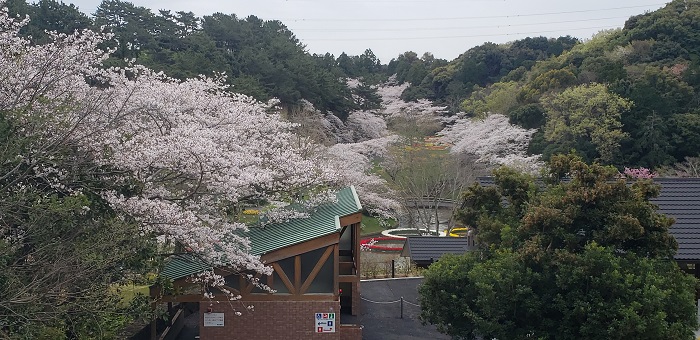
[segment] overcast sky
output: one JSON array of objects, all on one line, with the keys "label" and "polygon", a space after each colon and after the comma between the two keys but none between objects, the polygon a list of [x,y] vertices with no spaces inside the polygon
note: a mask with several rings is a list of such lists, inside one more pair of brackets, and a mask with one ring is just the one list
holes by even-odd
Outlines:
[{"label": "overcast sky", "polygon": [[[503,43],[530,36],[556,37],[566,35],[587,39],[601,30],[621,27],[629,16],[657,10],[666,4],[658,0],[596,0],[580,1],[558,0],[202,0],[133,0],[134,5],[150,8],[155,12],[159,9],[194,12],[199,17],[217,12],[236,14],[239,18],[254,15],[267,20],[281,20],[307,48],[310,53],[333,53],[336,57],[342,52],[357,56],[369,47],[384,64],[406,51],[415,51],[419,56],[430,51],[435,57],[451,60],[470,48],[488,42]],[[88,14],[94,13],[102,0],[63,0],[73,3]]]}]

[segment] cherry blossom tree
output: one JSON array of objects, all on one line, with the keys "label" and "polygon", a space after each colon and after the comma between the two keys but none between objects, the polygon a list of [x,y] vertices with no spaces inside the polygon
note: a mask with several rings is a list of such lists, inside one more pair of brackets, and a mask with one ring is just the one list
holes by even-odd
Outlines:
[{"label": "cherry blossom tree", "polygon": [[638,168],[631,168],[625,167],[623,173],[626,176],[630,178],[639,179],[652,179],[659,176],[656,172],[652,172],[650,169],[642,167]]},{"label": "cherry blossom tree", "polygon": [[382,99],[382,108],[379,112],[388,119],[399,117],[410,117],[421,116],[437,117],[446,112],[446,107],[433,106],[432,102],[426,99],[421,99],[414,102],[406,102],[400,98],[401,94],[409,85],[408,83],[399,84],[395,84],[395,77],[391,77],[389,81],[378,88],[377,92]]},{"label": "cherry blossom tree", "polygon": [[386,181],[377,174],[372,172],[374,165],[373,161],[380,161],[388,156],[388,146],[396,142],[398,136],[393,135],[357,143],[337,144],[331,147],[327,151],[329,161],[338,172],[337,180],[339,186],[353,185],[356,189],[361,200],[362,206],[371,213],[387,218],[396,218],[402,208],[396,194],[388,185]]},{"label": "cherry blossom tree", "polygon": [[[33,141],[24,154],[18,155],[18,165],[1,176],[23,178],[53,172],[49,184],[67,194],[82,192],[82,188],[67,186],[70,170],[51,163],[59,147],[75,149],[96,166],[91,170],[100,172],[105,181],[118,184],[107,190],[92,192],[108,202],[114,211],[139,223],[143,233],[156,233],[184,245],[214,266],[225,265],[238,269],[269,273],[270,269],[249,253],[250,242],[237,231],[246,229],[245,225],[232,221],[227,213],[230,207],[250,199],[273,199],[312,191],[321,184],[334,182],[337,176],[325,162],[317,159],[313,144],[293,133],[294,125],[271,113],[272,106],[258,102],[249,97],[227,92],[222,78],[202,78],[179,81],[134,64],[123,68],[102,68],[101,64],[111,52],[97,48],[108,36],[88,31],[70,35],[49,33],[53,42],[36,46],[19,35],[19,30],[27,21],[10,18],[5,8],[0,14],[0,108],[8,120],[21,127],[21,134]],[[32,166],[40,159],[45,163],[40,167]],[[26,168],[33,169],[34,173],[21,172]]]},{"label": "cherry blossom tree", "polygon": [[350,114],[347,121],[348,130],[353,134],[353,141],[358,142],[380,138],[389,134],[386,122],[381,116],[367,111],[357,111]]},{"label": "cherry blossom tree", "polygon": [[493,165],[504,165],[532,173],[536,172],[543,166],[538,155],[527,155],[526,151],[535,129],[523,129],[509,123],[506,115],[496,114],[491,114],[482,119],[460,118],[439,133],[443,138],[445,142],[453,144],[451,153],[465,153],[472,154],[478,157],[478,161]]}]

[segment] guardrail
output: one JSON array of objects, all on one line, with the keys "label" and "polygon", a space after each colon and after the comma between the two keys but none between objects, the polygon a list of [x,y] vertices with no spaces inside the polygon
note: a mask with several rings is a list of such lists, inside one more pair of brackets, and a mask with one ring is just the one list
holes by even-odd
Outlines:
[{"label": "guardrail", "polygon": [[451,199],[438,198],[432,197],[415,197],[405,199],[405,201],[409,207],[426,208],[432,208],[436,206],[439,208],[453,208],[459,203],[455,200]]}]

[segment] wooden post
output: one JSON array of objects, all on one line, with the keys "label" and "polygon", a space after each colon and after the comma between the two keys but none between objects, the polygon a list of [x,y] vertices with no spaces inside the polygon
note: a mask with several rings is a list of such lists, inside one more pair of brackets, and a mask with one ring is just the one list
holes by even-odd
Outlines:
[{"label": "wooden post", "polygon": [[155,309],[157,308],[154,302],[153,310],[153,314],[151,317],[151,328],[150,339],[152,340],[156,340],[157,338],[157,326]]}]

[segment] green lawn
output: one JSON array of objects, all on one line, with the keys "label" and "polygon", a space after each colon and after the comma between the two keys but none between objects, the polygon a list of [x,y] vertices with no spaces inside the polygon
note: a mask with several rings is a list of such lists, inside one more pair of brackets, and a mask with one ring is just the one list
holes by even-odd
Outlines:
[{"label": "green lawn", "polygon": [[149,285],[138,285],[130,284],[126,285],[111,286],[122,298],[122,302],[126,305],[134,299],[137,294],[149,295]]},{"label": "green lawn", "polygon": [[[377,234],[384,230],[388,229],[380,223],[380,220],[374,217],[363,215],[362,218],[362,225],[363,227],[361,231],[361,235]],[[389,226],[395,226],[397,222],[394,220],[389,220]]]}]

